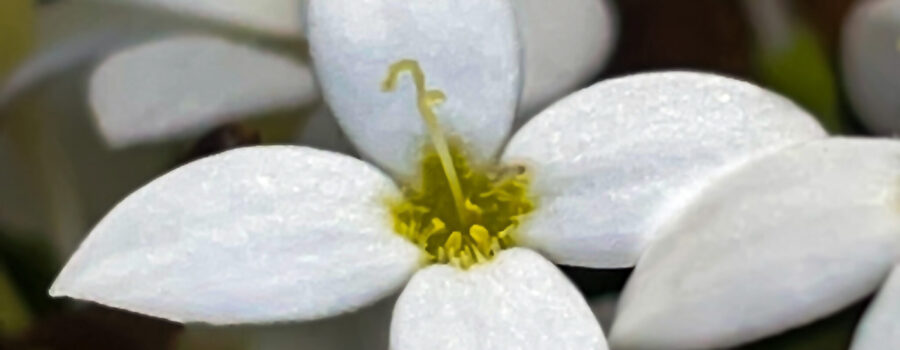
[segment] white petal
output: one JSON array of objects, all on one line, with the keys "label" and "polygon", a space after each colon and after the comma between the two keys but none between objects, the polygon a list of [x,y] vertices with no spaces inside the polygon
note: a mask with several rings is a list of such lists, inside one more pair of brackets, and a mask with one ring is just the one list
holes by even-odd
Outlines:
[{"label": "white petal", "polygon": [[520,52],[514,13],[510,0],[439,0],[419,1],[397,0],[311,0],[308,11],[308,32],[312,55],[325,98],[346,133],[359,150],[395,174],[404,177],[413,175],[420,152],[428,140],[422,118],[418,113],[415,89],[411,79],[405,74],[399,79],[396,92],[382,92],[381,87],[391,65],[403,59],[417,60],[426,76],[426,88],[443,90],[447,100],[435,108],[444,131],[463,140],[470,151],[482,158],[492,157],[499,150],[511,127],[521,83]]},{"label": "white petal", "polygon": [[518,0],[517,4],[521,32],[525,49],[525,65],[524,88],[519,110],[519,117],[529,118],[554,101],[564,96],[595,77],[605,65],[612,51],[616,35],[613,14],[609,7],[607,0]]},{"label": "white petal", "polygon": [[799,326],[839,310],[874,291],[887,274],[900,250],[900,142],[844,139],[818,140],[783,151],[743,167],[714,184],[676,219],[665,226],[660,239],[647,250],[625,289],[611,337],[612,343],[623,348],[705,349],[730,347]]},{"label": "white petal", "polygon": [[542,251],[556,263],[603,268],[632,266],[648,242],[654,238],[658,225],[683,206],[698,189],[717,175],[750,159],[800,141],[824,136],[824,132],[811,116],[792,103],[772,93],[746,83],[714,75],[682,72],[663,72],[638,75],[606,81],[572,95],[546,110],[519,131],[512,139],[502,159],[509,163],[523,163],[531,168],[533,175],[532,193],[538,198],[539,206],[519,231],[521,242]]},{"label": "white petal", "polygon": [[48,77],[102,57],[118,49],[136,42],[182,30],[202,31],[200,26],[187,23],[176,18],[156,15],[118,4],[92,1],[60,1],[38,7],[36,18],[36,46],[33,53],[29,57],[0,88],[0,105],[4,105],[18,94],[28,89]]},{"label": "white petal", "polygon": [[400,296],[395,309],[391,327],[391,350],[443,349],[551,349],[556,350],[573,349],[607,349],[602,331],[581,294],[557,268],[538,254],[526,249],[512,249],[501,253],[494,261],[464,271],[447,265],[435,265],[417,273]]},{"label": "white petal", "polygon": [[314,111],[299,131],[296,137],[297,144],[340,153],[350,155],[356,154],[356,150],[346,137],[333,115],[328,108],[323,106]]},{"label": "white petal", "polygon": [[875,301],[870,306],[856,331],[851,350],[875,350],[900,348],[900,268],[896,268],[879,293]]},{"label": "white petal", "polygon": [[873,131],[883,134],[900,134],[900,99],[896,98],[900,83],[900,24],[900,1],[863,1],[857,3],[856,7],[843,27],[842,42],[843,75],[850,100],[862,121]]},{"label": "white petal", "polygon": [[263,52],[213,37],[185,36],[151,42],[120,52],[104,61],[94,73],[90,82],[90,100],[100,128],[111,145],[118,147],[188,135],[257,113],[299,106],[311,102],[317,94],[311,71],[304,65],[287,58]]},{"label": "white petal", "polygon": [[176,321],[224,324],[314,319],[334,315],[369,304],[397,289],[417,267],[420,259],[420,250],[392,231],[386,200],[399,194],[392,182],[376,169],[354,158],[298,146],[244,148],[198,161],[171,172],[129,196],[102,220],[68,263],[50,291],[52,295],[80,298]]},{"label": "white petal", "polygon": [[105,0],[109,1],[131,3],[162,9],[186,16],[192,16],[222,22],[231,25],[250,29],[273,35],[292,38],[300,38],[303,34],[303,3],[307,0],[189,0]]}]

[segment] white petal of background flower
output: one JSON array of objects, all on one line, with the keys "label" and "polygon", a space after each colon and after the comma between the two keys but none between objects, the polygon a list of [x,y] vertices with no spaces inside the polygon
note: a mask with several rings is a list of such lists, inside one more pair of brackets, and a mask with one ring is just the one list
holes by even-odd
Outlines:
[{"label": "white petal of background flower", "polygon": [[465,271],[446,265],[434,265],[419,272],[414,276],[401,295],[395,309],[391,327],[391,350],[448,349],[521,349],[547,349],[560,350],[607,349],[604,335],[586,302],[574,285],[551,263],[539,255],[527,249],[516,248],[504,251],[488,264],[475,266]]},{"label": "white petal of background flower", "polygon": [[751,341],[805,324],[841,309],[874,291],[888,273],[900,249],[900,142],[881,140],[828,139],[815,141],[777,153],[735,171],[705,190],[700,198],[664,228],[660,239],[647,250],[626,286],[611,336],[611,343],[622,348],[663,349],[725,348]]},{"label": "white petal of background flower", "polygon": [[532,192],[539,200],[538,207],[518,230],[521,243],[541,251],[556,263],[599,268],[632,266],[648,243],[654,238],[658,225],[666,220],[716,175],[758,156],[800,141],[822,137],[824,132],[811,116],[786,99],[750,84],[715,75],[681,72],[643,74],[605,81],[568,97],[547,109],[517,132],[503,156],[503,162],[528,164],[533,174]]},{"label": "white petal of background flower", "polygon": [[356,150],[346,137],[333,115],[330,111],[327,106],[321,106],[310,115],[304,125],[302,125],[296,136],[296,142],[300,145],[351,155],[356,154]]},{"label": "white petal of background flower", "polygon": [[389,178],[365,163],[343,155],[301,147],[277,146],[239,149],[191,163],[164,176],[129,196],[101,221],[64,268],[51,290],[53,296],[70,296],[177,321],[225,324],[314,319],[339,314],[371,303],[401,287],[421,261],[421,251],[392,231],[386,199],[400,194]]},{"label": "white petal of background flower", "polygon": [[509,0],[439,0],[419,1],[397,0],[310,0],[307,22],[311,52],[325,98],[347,135],[359,150],[396,175],[407,178],[415,172],[420,153],[427,140],[425,126],[418,112],[415,88],[406,74],[401,77],[395,92],[382,92],[381,87],[391,64],[403,59],[418,60],[426,75],[427,88],[444,90],[448,99],[435,109],[446,133],[462,138],[475,157],[484,159],[494,156],[503,144],[511,126],[521,85],[520,49],[513,7]]},{"label": "white petal of background flower", "polygon": [[523,94],[519,106],[519,118],[530,118],[551,103],[594,78],[604,66],[612,52],[616,36],[616,26],[614,17],[608,0],[517,0],[517,13],[525,51],[524,65],[525,69]]},{"label": "white petal of background flower", "polygon": [[101,130],[111,145],[119,147],[189,135],[257,113],[299,106],[312,102],[318,95],[312,73],[306,66],[289,58],[264,52],[214,37],[198,36],[183,36],[154,41],[120,52],[106,59],[96,70],[90,81],[90,101]]},{"label": "white petal of background flower", "polygon": [[895,267],[893,272],[882,288],[874,302],[870,305],[856,331],[851,350],[871,350],[894,349],[900,348],[900,268]]},{"label": "white petal of background flower", "polygon": [[842,71],[850,100],[858,116],[872,131],[886,135],[900,133],[900,101],[896,92],[900,89],[900,1],[890,0],[859,1],[844,25],[842,37]]},{"label": "white petal of background flower", "polygon": [[36,20],[36,48],[30,56],[0,88],[0,105],[5,104],[18,94],[44,79],[90,61],[101,58],[112,52],[130,44],[182,30],[201,31],[202,27],[190,24],[172,17],[162,16],[119,4],[98,2],[89,0],[61,1],[37,7]]},{"label": "white petal of background flower", "polygon": [[107,1],[143,5],[153,8],[162,9],[186,16],[193,16],[221,22],[236,27],[242,27],[263,32],[267,34],[290,38],[299,38],[303,36],[303,4],[304,0],[189,0],[104,0]]}]

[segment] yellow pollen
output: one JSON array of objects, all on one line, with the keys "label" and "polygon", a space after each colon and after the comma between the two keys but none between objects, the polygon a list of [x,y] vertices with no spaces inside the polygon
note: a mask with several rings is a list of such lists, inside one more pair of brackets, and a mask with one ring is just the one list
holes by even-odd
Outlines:
[{"label": "yellow pollen", "polygon": [[421,248],[425,253],[430,262],[449,264],[465,269],[475,264],[489,260],[501,251],[514,245],[514,232],[524,216],[533,210],[535,206],[528,194],[528,176],[523,168],[492,168],[470,164],[460,142],[452,142],[444,136],[433,108],[447,99],[441,90],[427,90],[425,76],[417,61],[403,60],[392,65],[382,87],[384,91],[394,91],[400,74],[406,72],[412,76],[418,96],[418,110],[426,124],[431,142],[424,149],[417,180],[403,188],[404,200],[390,203],[395,230]]},{"label": "yellow pollen", "polygon": [[382,91],[394,91],[400,74],[404,72],[409,72],[413,78],[418,96],[417,107],[426,124],[433,145],[439,157],[455,201],[456,209],[461,221],[467,222],[463,208],[463,200],[461,188],[456,171],[453,166],[448,145],[432,108],[444,102],[446,98],[443,92],[439,90],[427,90],[425,86],[425,75],[417,61],[411,60],[402,60],[390,66],[388,76],[382,84]]}]

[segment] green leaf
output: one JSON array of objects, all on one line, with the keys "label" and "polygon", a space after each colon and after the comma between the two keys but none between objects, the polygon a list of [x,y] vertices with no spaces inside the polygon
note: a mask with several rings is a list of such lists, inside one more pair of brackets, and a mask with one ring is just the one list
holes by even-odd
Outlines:
[{"label": "green leaf", "polygon": [[818,38],[807,26],[798,24],[791,34],[791,44],[781,47],[758,48],[756,55],[756,68],[758,76],[762,83],[772,89],[790,98],[808,110],[818,118],[826,129],[833,133],[841,133],[845,131],[844,124],[840,116],[835,74],[830,65],[826,54]]}]

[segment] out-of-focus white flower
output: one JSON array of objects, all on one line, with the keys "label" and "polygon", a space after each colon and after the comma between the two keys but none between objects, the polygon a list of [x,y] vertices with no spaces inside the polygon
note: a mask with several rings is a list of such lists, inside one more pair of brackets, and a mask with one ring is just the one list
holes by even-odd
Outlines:
[{"label": "out-of-focus white flower", "polygon": [[842,68],[846,89],[855,112],[861,120],[871,131],[885,135],[897,135],[900,131],[900,101],[897,97],[897,91],[900,91],[900,0],[868,0],[857,2],[843,27],[842,44]]},{"label": "out-of-focus white flower", "polygon": [[303,24],[306,2],[309,0],[256,0],[252,1],[238,0],[195,0],[191,1],[173,0],[101,0],[113,3],[119,3],[144,6],[148,8],[168,11],[176,15],[201,18],[217,22],[227,26],[239,27],[252,30],[264,35],[280,37],[287,39],[299,39],[303,37]]},{"label": "out-of-focus white flower", "polygon": [[225,324],[315,320],[344,313],[370,304],[406,285],[394,308],[390,340],[392,349],[605,349],[603,333],[581,295],[551,262],[598,268],[631,266],[654,238],[659,224],[680,212],[706,183],[733,168],[799,142],[825,137],[822,129],[809,115],[785,99],[746,83],[712,75],[680,72],[646,74],[603,82],[560,101],[522,128],[507,142],[522,90],[522,55],[513,1],[447,0],[416,2],[401,0],[313,0],[308,5],[307,34],[323,94],[352,143],[385,172],[357,159],[304,147],[279,146],[244,148],[194,162],[165,175],[129,196],[101,221],[71,259],[50,291],[54,295],[85,299],[177,321]]},{"label": "out-of-focus white flower", "polygon": [[[643,255],[624,292],[611,336],[611,343],[623,349],[709,349],[736,346],[806,324],[844,308],[875,291],[898,260],[900,242],[900,141],[832,138],[814,141],[770,155],[735,170],[710,186],[674,220],[665,225],[657,242]],[[894,348],[900,344],[900,330],[896,298],[898,284],[895,277],[885,288],[857,335],[856,350]]]},{"label": "out-of-focus white flower", "polygon": [[106,59],[93,74],[90,83],[90,102],[99,127],[112,146],[123,146],[195,134],[223,124],[273,110],[295,108],[310,104],[318,97],[311,71],[305,66],[287,58],[262,52],[224,40],[206,36],[183,36],[152,42],[120,52]]},{"label": "out-of-focus white flower", "polygon": [[[181,2],[157,1],[109,1],[88,0],[61,2],[38,7],[38,43],[35,52],[0,89],[0,103],[7,103],[42,81],[79,66],[96,67],[90,80],[90,103],[96,123],[110,146],[121,147],[197,134],[236,119],[306,105],[316,100],[317,92],[311,72],[298,54],[281,54],[258,45],[244,44],[267,39],[266,34],[284,37],[287,30],[296,26],[296,34],[287,37],[296,41],[295,47],[302,48],[300,24],[285,27],[285,15],[299,22],[300,12],[275,11],[280,8],[299,7],[299,0],[189,2],[177,7]],[[256,35],[200,21],[185,15],[230,19],[235,27],[257,29]],[[133,4],[157,5],[182,10],[181,17],[150,10]],[[268,28],[266,22],[279,29]]]}]

